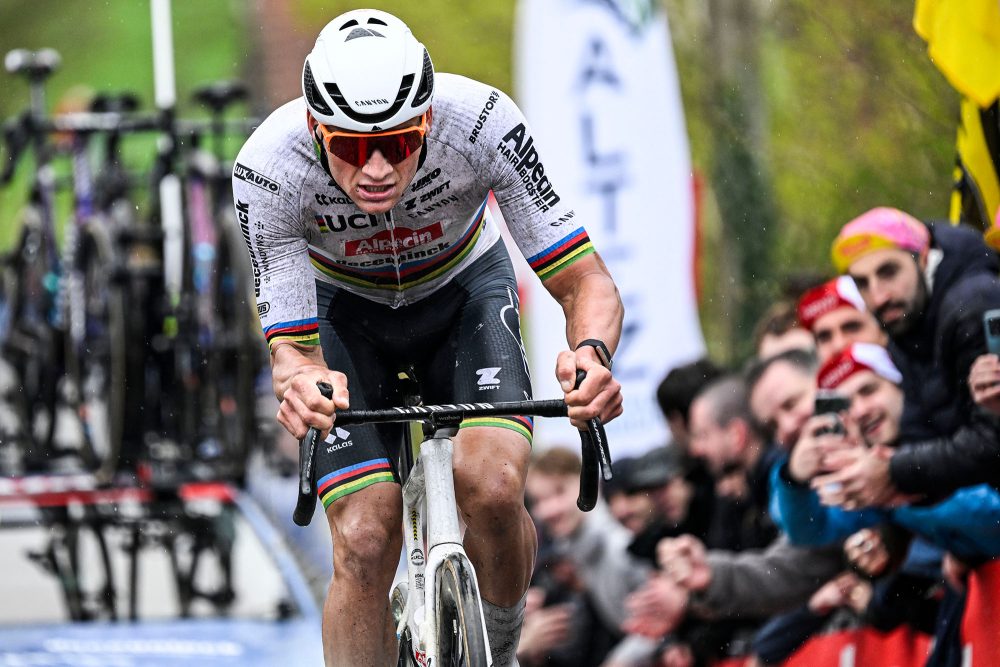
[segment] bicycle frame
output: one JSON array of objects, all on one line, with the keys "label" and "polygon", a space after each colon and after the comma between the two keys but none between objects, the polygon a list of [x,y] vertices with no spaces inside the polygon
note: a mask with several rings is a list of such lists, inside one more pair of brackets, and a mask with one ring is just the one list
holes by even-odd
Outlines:
[{"label": "bicycle frame", "polygon": [[[432,435],[422,442],[419,457],[403,484],[404,540],[408,576],[406,594],[397,628],[397,636],[402,640],[404,629],[408,629],[413,662],[422,667],[439,665],[438,642],[441,636],[438,625],[438,576],[452,562],[453,582],[463,587],[459,597],[476,606],[479,626],[470,626],[470,619],[463,616],[460,622],[471,640],[466,649],[482,645],[487,666],[492,660],[476,575],[463,546],[457,511],[452,464],[454,435],[463,419],[478,416],[530,415],[552,417],[567,416],[568,408],[563,400],[529,401],[489,404],[415,405],[378,410],[349,410],[336,413],[336,424],[404,422],[421,421]],[[578,508],[586,512],[596,504],[599,478],[609,481],[612,477],[606,434],[599,418],[588,420],[586,431],[580,431],[583,460]],[[317,498],[314,460],[321,432],[312,426],[299,444],[299,489],[293,520],[299,526],[308,526],[315,511]],[[334,387],[324,381],[316,384],[322,395],[331,399]],[[390,597],[395,606],[400,584],[396,584]],[[577,387],[582,383],[585,375],[581,370],[577,375]]]},{"label": "bicycle frame", "polygon": [[[454,487],[452,463],[454,445],[452,439],[458,428],[442,428],[421,443],[419,457],[403,487],[403,503],[405,556],[407,565],[408,589],[406,604],[396,635],[401,636],[404,625],[410,629],[414,659],[419,664],[438,664],[437,646],[433,639],[437,634],[437,615],[426,611],[432,609],[438,569],[448,555],[459,554],[465,559],[469,558],[463,548]],[[490,657],[490,648],[481,607],[478,621],[483,627],[486,655]],[[474,570],[470,569],[477,594],[479,589]],[[426,547],[423,529],[426,514]]]}]

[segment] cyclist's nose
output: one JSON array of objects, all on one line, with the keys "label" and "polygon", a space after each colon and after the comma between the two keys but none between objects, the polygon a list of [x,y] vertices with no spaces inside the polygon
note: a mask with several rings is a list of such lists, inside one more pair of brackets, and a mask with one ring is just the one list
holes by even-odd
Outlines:
[{"label": "cyclist's nose", "polygon": [[391,174],[393,167],[391,163],[384,157],[380,151],[376,149],[371,153],[361,171],[367,176],[374,179],[381,179]]}]

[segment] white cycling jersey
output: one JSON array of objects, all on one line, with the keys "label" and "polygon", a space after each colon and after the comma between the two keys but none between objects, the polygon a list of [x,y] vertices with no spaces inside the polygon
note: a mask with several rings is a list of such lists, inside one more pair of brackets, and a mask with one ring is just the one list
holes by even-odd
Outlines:
[{"label": "white cycling jersey", "polygon": [[488,212],[487,197],[492,189],[517,245],[542,281],[594,249],[573,211],[553,187],[524,116],[508,96],[481,83],[456,75],[440,74],[435,77],[434,111],[423,160],[402,200],[387,214],[365,215],[329,176],[318,158],[306,122],[306,106],[301,97],[279,108],[254,132],[240,151],[232,174],[236,212],[250,253],[258,311],[269,346],[279,339],[319,344],[315,280],[327,282],[376,302],[396,307],[427,298],[500,240],[500,231]]}]

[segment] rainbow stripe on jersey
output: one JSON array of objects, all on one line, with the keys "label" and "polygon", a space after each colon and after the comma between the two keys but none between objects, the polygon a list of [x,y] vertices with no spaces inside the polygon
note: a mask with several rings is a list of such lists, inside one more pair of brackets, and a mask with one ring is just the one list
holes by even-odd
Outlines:
[{"label": "rainbow stripe on jersey", "polygon": [[317,493],[326,509],[336,500],[373,484],[381,482],[396,482],[388,459],[381,458],[358,463],[335,471],[321,478],[317,484]]},{"label": "rainbow stripe on jersey", "polygon": [[579,228],[563,238],[527,260],[531,267],[538,276],[543,281],[559,272],[584,256],[594,253],[595,250],[584,228]]},{"label": "rainbow stripe on jersey", "polygon": [[313,247],[309,246],[309,255],[313,267],[325,276],[336,281],[360,287],[399,291],[411,288],[431,281],[454,268],[470,253],[480,237],[486,221],[487,202],[484,200],[465,233],[449,247],[436,254],[428,255],[429,248],[405,250],[398,255],[399,261],[398,266],[390,260],[372,268],[348,266]]},{"label": "rainbow stripe on jersey", "polygon": [[274,342],[279,339],[305,345],[315,346],[320,344],[318,321],[316,317],[288,322],[279,322],[264,328],[263,332],[269,347],[273,346]]}]

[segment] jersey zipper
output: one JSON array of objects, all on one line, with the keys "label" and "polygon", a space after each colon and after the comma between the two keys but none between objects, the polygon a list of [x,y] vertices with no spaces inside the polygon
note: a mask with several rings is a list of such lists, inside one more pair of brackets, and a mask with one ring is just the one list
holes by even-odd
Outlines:
[{"label": "jersey zipper", "polygon": [[393,308],[397,308],[407,304],[407,301],[403,293],[402,285],[401,268],[400,264],[401,258],[395,235],[395,225],[391,209],[384,214],[385,223],[390,235],[390,240],[394,261],[394,265],[397,281],[397,290],[394,296],[393,303]]}]

